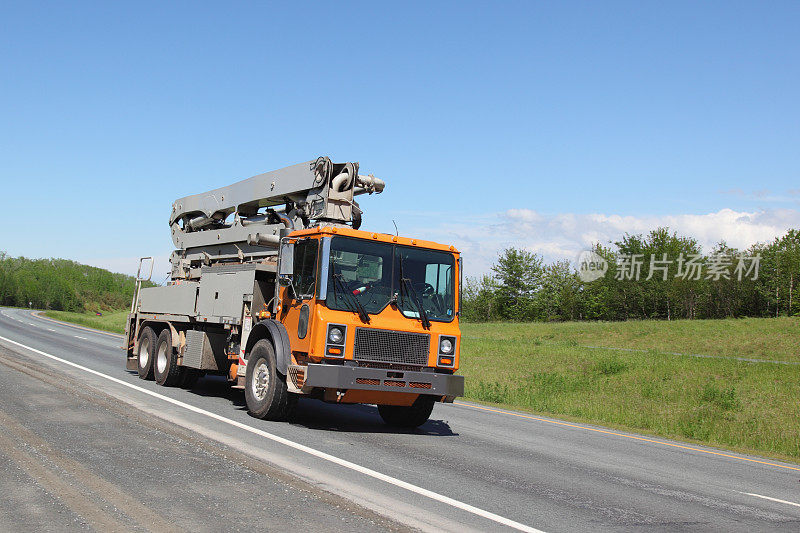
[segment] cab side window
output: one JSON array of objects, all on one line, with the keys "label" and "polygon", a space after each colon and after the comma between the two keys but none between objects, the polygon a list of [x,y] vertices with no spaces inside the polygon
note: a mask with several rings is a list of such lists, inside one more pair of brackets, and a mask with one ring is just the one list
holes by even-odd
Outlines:
[{"label": "cab side window", "polygon": [[311,239],[296,242],[294,252],[294,264],[293,283],[297,294],[300,299],[307,299],[313,296],[315,292],[316,266],[318,251],[318,241]]}]

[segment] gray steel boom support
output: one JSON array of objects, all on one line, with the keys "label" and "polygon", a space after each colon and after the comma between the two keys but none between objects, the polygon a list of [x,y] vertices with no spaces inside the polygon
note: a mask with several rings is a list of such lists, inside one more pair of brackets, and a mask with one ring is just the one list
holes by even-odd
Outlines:
[{"label": "gray steel boom support", "polygon": [[302,229],[318,224],[360,225],[361,211],[354,197],[361,194],[381,193],[385,185],[383,181],[372,176],[359,176],[357,163],[333,163],[328,157],[320,157],[314,160],[258,175],[211,191],[178,199],[173,204],[169,221],[173,241],[177,249],[171,257],[173,279],[189,279],[199,277],[199,267],[217,262],[262,260],[276,254],[281,235],[295,229]]}]

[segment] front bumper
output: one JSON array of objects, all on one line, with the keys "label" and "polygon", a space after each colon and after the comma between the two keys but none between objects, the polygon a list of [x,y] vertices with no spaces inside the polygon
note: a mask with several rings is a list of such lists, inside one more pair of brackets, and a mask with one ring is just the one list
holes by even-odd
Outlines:
[{"label": "front bumper", "polygon": [[464,395],[464,377],[459,375],[432,373],[434,372],[404,371],[339,365],[317,364],[307,364],[304,387],[314,387],[338,389],[351,389],[392,392],[405,392],[415,394],[423,394],[443,397],[443,401],[452,402],[455,397]]}]

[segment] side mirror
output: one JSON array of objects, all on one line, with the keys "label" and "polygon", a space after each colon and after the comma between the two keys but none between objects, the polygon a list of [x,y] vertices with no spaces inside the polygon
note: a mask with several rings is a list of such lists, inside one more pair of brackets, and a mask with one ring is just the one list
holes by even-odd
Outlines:
[{"label": "side mirror", "polygon": [[282,275],[278,277],[278,283],[280,286],[291,290],[291,295],[294,300],[298,300],[300,299],[297,294],[296,290],[294,286],[292,276],[290,275]]},{"label": "side mirror", "polygon": [[278,271],[279,277],[292,276],[294,269],[294,242],[282,241],[280,247],[279,273]]}]

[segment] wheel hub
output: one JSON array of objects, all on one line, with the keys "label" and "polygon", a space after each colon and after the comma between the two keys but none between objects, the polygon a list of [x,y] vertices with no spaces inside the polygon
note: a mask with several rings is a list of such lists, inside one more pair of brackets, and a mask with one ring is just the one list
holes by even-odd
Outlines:
[{"label": "wheel hub", "polygon": [[266,363],[261,363],[255,370],[254,378],[252,388],[254,396],[260,401],[265,399],[269,385],[270,376],[269,373],[269,369]]},{"label": "wheel hub", "polygon": [[158,350],[156,363],[158,372],[162,374],[165,370],[167,365],[167,357],[166,352],[167,348],[165,344],[161,346],[160,345]]},{"label": "wheel hub", "polygon": [[149,341],[145,339],[140,340],[139,354],[139,358],[141,362],[141,365],[143,368],[147,366],[149,359],[149,349],[150,351]]}]

